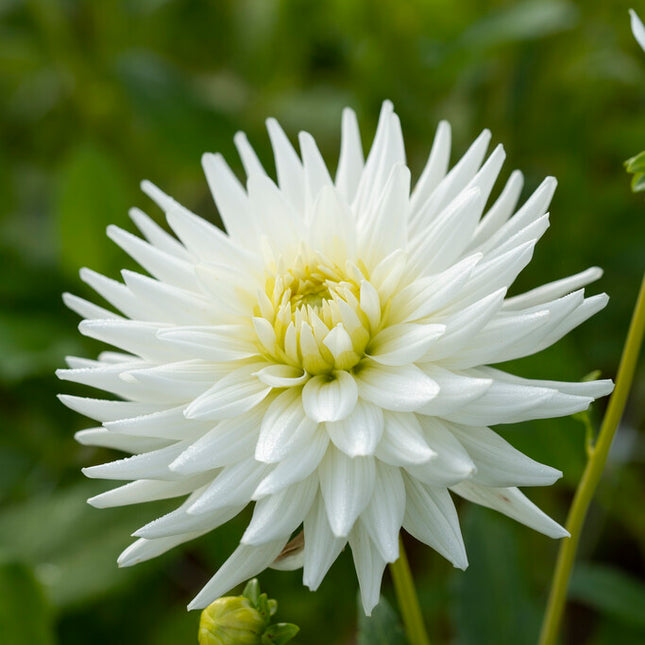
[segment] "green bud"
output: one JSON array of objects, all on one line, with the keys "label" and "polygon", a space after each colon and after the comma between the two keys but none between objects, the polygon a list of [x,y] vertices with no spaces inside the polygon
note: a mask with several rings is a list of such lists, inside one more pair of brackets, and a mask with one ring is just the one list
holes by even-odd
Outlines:
[{"label": "green bud", "polygon": [[204,610],[201,615],[199,630],[199,645],[261,645],[261,639],[268,622],[254,606],[248,598],[242,597],[222,597],[215,601]]}]

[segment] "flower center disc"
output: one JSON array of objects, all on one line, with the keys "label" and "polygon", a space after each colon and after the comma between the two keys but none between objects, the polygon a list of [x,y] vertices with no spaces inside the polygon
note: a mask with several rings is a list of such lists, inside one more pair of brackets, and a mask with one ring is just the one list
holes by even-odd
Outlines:
[{"label": "flower center disc", "polygon": [[329,374],[336,370],[349,370],[356,366],[363,356],[370,337],[370,323],[360,307],[360,287],[355,280],[350,279],[337,267],[328,265],[322,261],[300,262],[286,270],[282,269],[267,278],[264,290],[259,295],[259,302],[255,310],[256,329],[263,353],[277,362],[304,369],[311,374]]}]

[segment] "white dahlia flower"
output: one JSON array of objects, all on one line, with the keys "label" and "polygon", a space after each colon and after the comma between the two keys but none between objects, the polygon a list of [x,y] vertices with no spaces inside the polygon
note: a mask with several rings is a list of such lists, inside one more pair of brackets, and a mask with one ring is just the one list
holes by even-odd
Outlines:
[{"label": "white dahlia flower", "polygon": [[254,501],[253,515],[238,547],[188,607],[200,608],[267,567],[303,568],[303,584],[315,590],[343,548],[350,544],[366,614],[377,604],[384,566],[398,558],[401,527],[462,569],[468,564],[451,493],[501,512],[549,536],[562,538],[567,532],[532,504],[516,487],[552,484],[562,473],[520,453],[490,429],[491,425],[573,414],[612,390],[611,380],[576,383],[523,379],[487,366],[542,351],[606,305],[606,294],[585,298],[582,287],[602,275],[597,267],[507,299],[507,289],[531,258],[535,244],[548,227],[548,206],[557,182],[548,177],[515,213],[523,181],[520,172],[513,172],[497,201],[485,208],[505,155],[500,145],[484,160],[491,133],[484,131],[449,173],[450,127],[441,122],[426,166],[412,191],[398,116],[386,101],[366,162],[354,111],[344,110],[339,165],[333,180],[310,134],[301,132],[299,156],[275,120],[267,122],[277,170],[277,183],[268,176],[242,132],[234,138],[248,177],[245,189],[219,155],[205,154],[202,164],[226,233],[187,210],[147,181],[141,187],[164,212],[177,240],[136,208],[130,214],[146,240],[112,226],[107,234],[151,275],[123,271],[123,284],[84,268],[80,276],[120,313],[65,293],[65,303],[82,316],[81,333],[117,347],[93,360],[72,357],[60,378],[106,390],[115,400],[62,395],[63,403],[101,424],[76,434],[82,444],[115,448],[133,455],[84,470],[88,477],[131,481],[88,500],[100,508],[187,496],[177,509],[135,531],[137,539],[118,559],[122,567],[144,561],[222,525]]}]

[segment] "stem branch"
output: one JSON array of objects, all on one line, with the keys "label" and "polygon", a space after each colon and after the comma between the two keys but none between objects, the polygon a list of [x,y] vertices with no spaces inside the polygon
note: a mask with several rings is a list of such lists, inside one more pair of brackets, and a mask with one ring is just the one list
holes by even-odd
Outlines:
[{"label": "stem branch", "polygon": [[602,423],[597,442],[592,448],[581,480],[574,497],[567,520],[566,527],[570,534],[570,538],[563,540],[560,547],[554,577],[552,583],[539,641],[539,645],[555,645],[566,599],[567,590],[575,556],[586,514],[601,477],[611,444],[614,435],[622,415],[633,378],[639,353],[645,330],[645,277],[644,275],[617,374],[615,391],[611,397]]}]

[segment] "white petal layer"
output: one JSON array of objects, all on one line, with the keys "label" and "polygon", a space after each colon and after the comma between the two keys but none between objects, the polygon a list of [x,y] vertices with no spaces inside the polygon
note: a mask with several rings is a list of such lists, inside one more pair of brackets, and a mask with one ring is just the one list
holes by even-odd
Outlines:
[{"label": "white petal layer", "polygon": [[498,511],[550,537],[557,538],[566,537],[570,535],[565,529],[550,518],[525,497],[518,489],[513,487],[505,488],[498,488],[482,486],[471,482],[463,482],[450,488],[459,495],[473,502]]},{"label": "white petal layer", "polygon": [[266,122],[275,160],[276,177],[266,170],[243,132],[233,138],[246,175],[241,182],[220,154],[203,155],[204,172],[225,230],[201,219],[147,180],[142,190],[163,210],[171,233],[137,208],[129,213],[142,238],[112,226],[107,234],[142,267],[141,273],[126,269],[120,282],[83,268],[80,278],[108,303],[95,304],[66,293],[63,301],[82,318],[80,333],[113,346],[93,360],[70,357],[59,378],[107,392],[108,399],[61,395],[63,404],[101,424],[75,434],[81,444],[122,450],[127,456],[85,469],[86,476],[132,481],[89,499],[95,507],[108,507],[187,496],[175,510],[141,527],[118,561],[123,567],[151,558],[221,525],[256,503],[239,547],[190,605],[198,609],[265,568],[303,569],[303,583],[315,590],[345,545],[350,544],[366,614],[378,603],[384,565],[397,559],[401,527],[463,569],[468,563],[449,490],[557,538],[567,533],[524,497],[516,486],[550,485],[561,473],[518,452],[488,426],[576,413],[613,389],[611,380],[577,383],[519,378],[489,366],[542,351],[606,305],[606,295],[585,297],[584,288],[603,273],[596,267],[506,299],[506,294],[549,226],[548,208],[557,182],[549,177],[518,207],[524,177],[514,170],[493,205],[487,205],[506,155],[500,144],[486,157],[492,133],[484,131],[451,169],[451,126],[441,122],[425,168],[413,187],[399,119],[388,100],[383,104],[373,142],[365,159],[355,113],[343,111],[340,155],[334,180],[311,134],[299,134],[299,154],[274,118]]},{"label": "white petal layer", "polygon": [[202,609],[240,583],[252,577],[267,568],[280,553],[288,540],[281,538],[258,546],[240,545],[191,602],[188,606],[189,609]]}]

